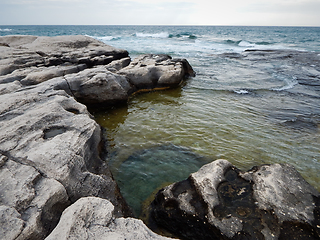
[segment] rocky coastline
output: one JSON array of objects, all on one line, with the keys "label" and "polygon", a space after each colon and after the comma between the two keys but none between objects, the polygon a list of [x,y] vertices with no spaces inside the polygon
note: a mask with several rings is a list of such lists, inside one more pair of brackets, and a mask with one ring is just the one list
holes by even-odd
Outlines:
[{"label": "rocky coastline", "polygon": [[[77,36],[40,37],[34,36],[0,36],[0,235],[1,239],[169,239],[154,233],[140,220],[132,218],[131,211],[124,200],[107,164],[103,159],[105,152],[101,128],[88,111],[87,107],[104,107],[126,102],[130,96],[138,92],[177,87],[186,78],[195,74],[186,59],[173,59],[167,55],[144,55],[132,60],[126,50],[116,49],[90,37]],[[177,183],[160,191],[151,207],[151,220],[182,239],[200,239],[204,236],[189,233],[179,228],[194,229],[195,233],[204,232],[213,239],[285,239],[286,233],[282,228],[295,233],[293,229],[310,238],[298,238],[300,234],[295,234],[296,239],[320,239],[320,194],[311,186],[291,167],[276,165],[261,167],[243,174],[224,159],[205,166],[182,183]],[[248,211],[275,212],[268,217],[268,223],[264,218],[259,226],[249,231],[245,222],[256,218],[237,217],[233,212],[219,211],[222,197],[217,189],[228,182],[235,181],[241,177],[239,184],[243,187],[236,194],[248,196],[243,198],[237,198],[237,204],[243,200],[249,200],[258,206]],[[242,209],[243,213],[247,213],[248,206]],[[282,212],[291,217],[281,217]],[[270,182],[270,178],[282,180]],[[200,221],[206,225],[193,224]],[[170,211],[175,211],[178,215],[173,215]]]}]

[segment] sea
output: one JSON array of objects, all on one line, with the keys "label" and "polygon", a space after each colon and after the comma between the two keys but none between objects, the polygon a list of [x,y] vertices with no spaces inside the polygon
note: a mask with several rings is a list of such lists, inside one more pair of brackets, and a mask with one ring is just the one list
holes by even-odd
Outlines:
[{"label": "sea", "polygon": [[161,188],[176,181],[185,179],[205,164],[217,159],[226,159],[241,170],[246,171],[257,165],[278,163],[293,165],[305,179],[319,191],[320,188],[320,27],[274,27],[240,26],[0,26],[0,36],[13,34],[46,36],[69,35],[87,35],[115,47],[128,50],[132,59],[142,54],[168,54],[174,58],[186,58],[196,72],[196,76],[188,79],[178,88],[162,91],[149,92],[132,96],[126,105],[92,112],[98,123],[104,127],[108,153],[106,158],[122,193],[136,215],[143,218],[153,195]]}]

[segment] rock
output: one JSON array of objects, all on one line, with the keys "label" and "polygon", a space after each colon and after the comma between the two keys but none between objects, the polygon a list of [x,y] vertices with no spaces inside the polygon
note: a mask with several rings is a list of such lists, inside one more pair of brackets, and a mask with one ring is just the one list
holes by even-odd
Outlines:
[{"label": "rock", "polygon": [[[113,61],[128,57],[128,51],[114,48],[92,38],[85,36],[65,36],[47,37],[25,36],[4,36],[0,38],[0,44],[5,44],[10,47],[0,47],[1,56],[0,59],[0,75],[8,75],[0,77],[0,83],[5,82],[17,80],[24,80],[26,85],[33,84],[67,74],[82,71],[84,66],[89,67],[97,65],[105,65]],[[23,74],[21,70],[27,69],[32,67],[33,69]],[[45,69],[49,66],[61,66],[58,68]]]},{"label": "rock", "polygon": [[125,58],[118,60],[112,61],[111,63],[106,66],[107,70],[111,71],[112,72],[116,72],[120,70],[125,67],[126,67],[130,64],[131,60],[128,56],[127,58]]},{"label": "rock", "polygon": [[151,221],[184,239],[306,239],[320,239],[320,193],[307,183],[291,165],[283,164],[262,165],[243,173],[226,160],[218,160],[204,166],[197,172],[190,175],[188,179],[171,185],[159,191],[151,207]]},{"label": "rock", "polygon": [[65,80],[68,82],[68,86],[71,90],[72,94],[78,101],[88,105],[93,104],[107,104],[109,105],[115,103],[126,102],[130,94],[131,86],[125,77],[111,72],[104,67],[95,67],[97,68],[87,69],[77,74],[72,74],[65,76]]},{"label": "rock", "polygon": [[2,161],[0,172],[0,221],[0,235],[1,239],[35,239],[44,238],[53,228],[56,225],[63,210],[69,203],[66,191],[62,184],[55,180],[43,177],[35,168],[24,164],[18,159],[1,155]]},{"label": "rock", "polygon": [[[72,202],[83,196],[93,195],[110,199],[118,207],[119,192],[116,185],[112,179],[111,174],[99,156],[100,152],[100,145],[102,140],[100,126],[94,121],[84,105],[77,102],[64,91],[52,89],[59,84],[56,78],[30,88],[23,88],[16,92],[0,95],[0,118],[1,124],[0,133],[0,149],[4,154],[20,158],[23,164],[29,165],[34,167],[44,176],[58,180],[66,189],[69,197]],[[121,207],[116,209],[121,212]]]},{"label": "rock", "polygon": [[[56,225],[64,209],[82,197],[93,196],[106,199],[112,203],[114,209],[112,214],[116,217],[131,216],[131,212],[123,198],[106,162],[100,157],[105,154],[101,129],[83,104],[103,106],[127,101],[128,97],[139,89],[121,69],[130,68],[130,59],[127,51],[114,48],[90,37],[80,36],[39,37],[33,36],[6,36],[0,38],[0,181],[0,239],[42,239],[48,235]],[[184,64],[183,60],[170,63],[169,57],[151,56],[150,68],[158,68],[155,63],[159,64],[158,72],[165,82],[170,81],[171,75],[178,83],[188,74],[182,74]],[[136,79],[142,74],[137,67],[137,72],[131,71],[129,75]],[[135,226],[137,220],[131,220],[127,224]],[[148,82],[148,72],[142,79]]]},{"label": "rock", "polygon": [[151,89],[158,88],[173,87],[179,85],[183,79],[187,76],[192,76],[195,74],[191,67],[186,60],[173,60],[170,56],[166,55],[156,55],[150,54],[148,55],[144,55],[137,58],[132,61],[128,67],[121,69],[118,73],[126,76],[129,80],[131,84],[135,86],[137,90],[144,89]]},{"label": "rock", "polygon": [[46,240],[65,239],[112,239],[114,240],[118,239],[147,240],[154,239],[164,240],[168,238],[157,235],[147,228],[141,220],[130,218],[115,218],[114,213],[114,206],[107,200],[94,197],[79,198],[79,200],[64,211],[58,225],[46,239]]}]

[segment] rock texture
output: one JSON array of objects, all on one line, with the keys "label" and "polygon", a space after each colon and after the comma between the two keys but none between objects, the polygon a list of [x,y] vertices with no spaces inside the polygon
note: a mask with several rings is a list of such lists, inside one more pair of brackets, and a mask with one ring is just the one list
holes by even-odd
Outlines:
[{"label": "rock texture", "polygon": [[141,220],[130,218],[115,218],[114,213],[114,206],[107,200],[94,197],[88,197],[80,199],[75,203],[66,209],[63,213],[59,223],[52,233],[45,240],[53,240],[58,239],[62,240],[67,239],[76,239],[80,240],[84,239],[88,240],[93,239],[108,239],[116,240],[120,239],[135,240],[164,240],[170,238],[163,237],[156,234],[146,227]]},{"label": "rock texture", "polygon": [[202,167],[198,172],[191,174],[188,179],[171,185],[159,191],[151,207],[151,220],[161,227],[176,234],[184,239],[293,239],[320,239],[320,193],[307,183],[292,166],[277,164],[255,167],[247,172],[242,172],[225,160],[217,160]]},{"label": "rock texture", "polygon": [[[114,181],[107,165],[100,156],[104,153],[100,127],[82,103],[102,105],[126,101],[131,94],[140,89],[132,79],[137,79],[139,75],[146,81],[150,80],[139,69],[146,66],[141,66],[133,73],[127,51],[114,48],[86,36],[69,36],[47,37],[25,36],[6,36],[0,38],[0,217],[0,239],[42,239],[49,234],[56,225],[64,209],[82,197],[93,196],[109,200],[114,207],[113,215],[119,217],[131,214]],[[188,75],[188,63],[184,60],[171,60],[169,56],[158,62],[152,60],[157,56],[149,56],[151,65],[146,68],[158,68],[155,63],[165,65],[158,72],[159,80],[163,75],[169,82],[166,86],[174,86]],[[160,84],[142,85],[150,89]],[[167,75],[166,68],[170,69],[172,76]],[[174,84],[167,79],[175,79]],[[125,71],[126,66],[129,70],[130,74]]]}]

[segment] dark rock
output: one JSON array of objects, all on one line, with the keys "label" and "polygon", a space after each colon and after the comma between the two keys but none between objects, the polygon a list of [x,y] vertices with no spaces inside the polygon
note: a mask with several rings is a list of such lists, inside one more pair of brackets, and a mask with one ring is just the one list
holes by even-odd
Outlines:
[{"label": "dark rock", "polygon": [[204,166],[197,172],[190,175],[188,179],[171,185],[159,191],[151,207],[151,226],[154,224],[171,232],[184,239],[302,239],[320,239],[319,215],[320,203],[320,193],[307,183],[292,166],[285,164],[262,165],[247,172],[242,172],[225,160],[218,160]]}]

